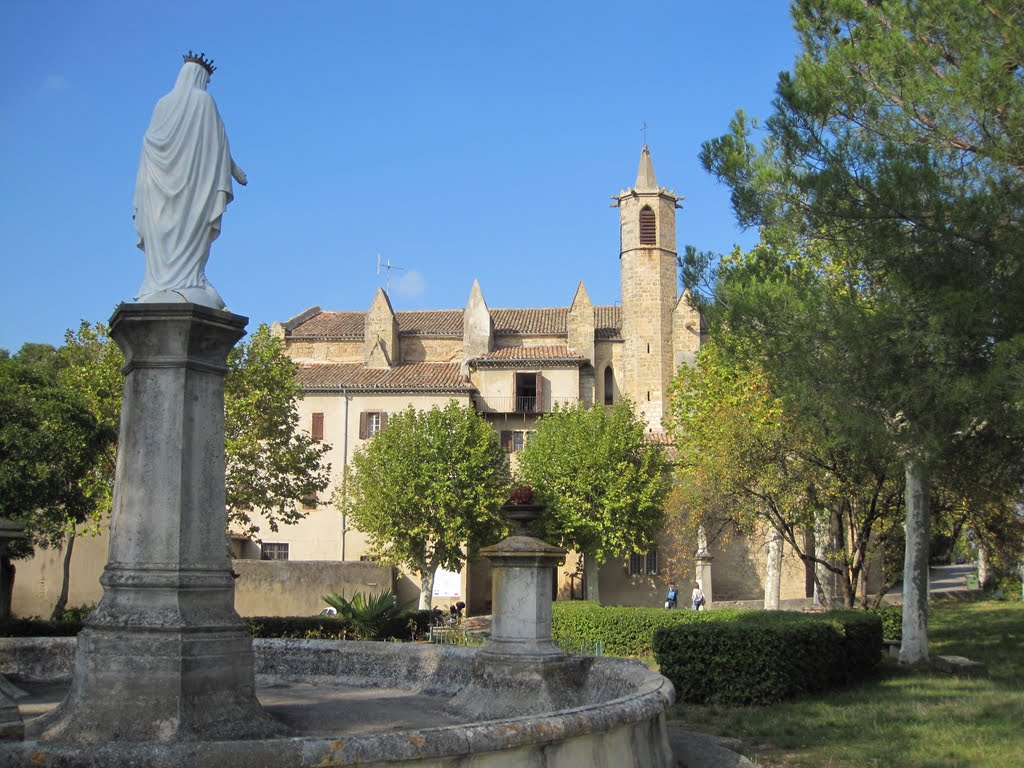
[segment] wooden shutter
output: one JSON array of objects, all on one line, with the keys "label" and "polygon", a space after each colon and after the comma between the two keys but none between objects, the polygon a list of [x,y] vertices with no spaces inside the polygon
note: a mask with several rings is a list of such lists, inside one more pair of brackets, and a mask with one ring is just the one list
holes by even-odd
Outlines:
[{"label": "wooden shutter", "polygon": [[381,431],[385,429],[387,425],[387,420],[388,414],[385,412],[380,412],[380,426],[379,428]]},{"label": "wooden shutter", "polygon": [[322,441],[324,437],[324,415],[322,412],[312,413],[312,438],[317,441]]},{"label": "wooden shutter", "polygon": [[500,430],[500,442],[505,452],[510,453],[513,451],[513,432],[510,430]]},{"label": "wooden shutter", "polygon": [[650,207],[646,206],[640,210],[640,245],[656,245],[656,219],[654,211]]},{"label": "wooden shutter", "polygon": [[368,416],[367,412],[361,412],[359,418],[359,439],[368,439]]},{"label": "wooden shutter", "polygon": [[543,411],[543,376],[541,372],[537,372],[536,377],[536,394],[535,411],[539,413]]}]

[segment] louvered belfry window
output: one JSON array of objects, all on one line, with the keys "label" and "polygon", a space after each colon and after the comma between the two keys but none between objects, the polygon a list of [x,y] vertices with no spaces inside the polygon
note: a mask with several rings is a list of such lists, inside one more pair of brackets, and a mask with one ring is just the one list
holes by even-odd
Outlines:
[{"label": "louvered belfry window", "polygon": [[656,219],[654,211],[648,206],[644,206],[640,212],[640,245],[656,245]]}]

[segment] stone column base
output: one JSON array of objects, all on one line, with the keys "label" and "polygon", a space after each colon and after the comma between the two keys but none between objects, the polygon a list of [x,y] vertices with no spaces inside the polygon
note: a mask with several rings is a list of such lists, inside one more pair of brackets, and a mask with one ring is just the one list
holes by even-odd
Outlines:
[{"label": "stone column base", "polygon": [[118,628],[114,629],[84,628],[79,635],[76,665],[69,694],[56,710],[29,723],[28,737],[46,741],[68,741],[90,743],[105,741],[209,741],[260,738],[284,734],[287,730],[262,709],[255,694],[252,641],[246,626],[231,627]]},{"label": "stone column base", "polygon": [[484,720],[518,716],[540,712],[554,712],[579,706],[588,671],[594,658],[582,657],[569,657],[562,653],[550,656],[505,656],[488,654],[482,650],[474,661],[472,681],[454,697],[446,709],[473,720]]}]

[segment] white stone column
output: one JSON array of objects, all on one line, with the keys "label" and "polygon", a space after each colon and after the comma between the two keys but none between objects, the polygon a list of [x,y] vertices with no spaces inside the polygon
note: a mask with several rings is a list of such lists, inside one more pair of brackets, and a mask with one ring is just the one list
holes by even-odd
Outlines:
[{"label": "white stone column", "polygon": [[706,533],[703,527],[698,527],[698,547],[695,557],[695,579],[698,583],[705,598],[708,608],[714,602],[712,563],[714,557],[709,551]]},{"label": "white stone column", "polygon": [[29,727],[42,740],[77,741],[167,741],[251,738],[279,733],[282,729],[262,710],[255,696],[252,639],[234,608],[234,586],[226,550],[224,423],[224,379],[227,354],[243,334],[247,318],[193,304],[122,304],[111,319],[111,335],[125,353],[125,384],[107,566],[101,579],[105,594],[80,634],[71,691],[57,710]]},{"label": "white stone column", "polygon": [[781,575],[783,550],[783,538],[781,534],[773,529],[769,533],[769,537],[767,545],[766,572],[765,579],[764,610],[780,610]]}]

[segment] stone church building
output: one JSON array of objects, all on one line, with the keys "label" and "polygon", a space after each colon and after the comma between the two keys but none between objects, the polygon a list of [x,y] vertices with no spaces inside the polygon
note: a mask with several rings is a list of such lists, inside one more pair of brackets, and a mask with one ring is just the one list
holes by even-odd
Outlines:
[{"label": "stone church building", "polygon": [[[539,416],[565,404],[605,405],[627,396],[647,423],[650,440],[668,442],[662,426],[669,386],[679,365],[692,364],[702,340],[702,320],[678,292],[676,213],[681,198],[657,183],[649,147],[643,146],[635,184],[612,198],[620,216],[621,304],[610,306],[593,305],[581,280],[567,306],[548,308],[489,308],[480,285],[474,281],[464,309],[396,312],[387,294],[379,288],[367,311],[325,311],[316,306],[271,328],[299,367],[298,378],[305,395],[300,404],[302,424],[316,437],[332,444],[330,458],[337,478],[356,450],[387,424],[388,414],[413,406],[422,410],[454,400],[471,406],[493,424],[506,451],[513,455],[523,447]],[[242,556],[307,560],[366,558],[367,542],[329,503],[330,490],[298,525],[285,527],[258,544],[237,549]],[[623,553],[622,560],[606,562],[600,572],[600,595],[605,604],[659,605],[670,579],[682,584],[695,573],[669,573],[664,540],[651,552]],[[762,595],[755,554],[742,545],[735,553],[720,553],[727,569],[716,568],[712,594],[710,560],[696,565],[710,597],[756,599]],[[472,612],[486,611],[490,598],[487,562],[471,562],[463,574],[441,574],[434,602],[464,599]],[[582,575],[572,555],[556,577],[559,594],[565,598],[583,596]],[[801,565],[784,580],[783,596],[805,597],[805,578]],[[404,580],[403,594],[412,595],[414,581]]]}]

